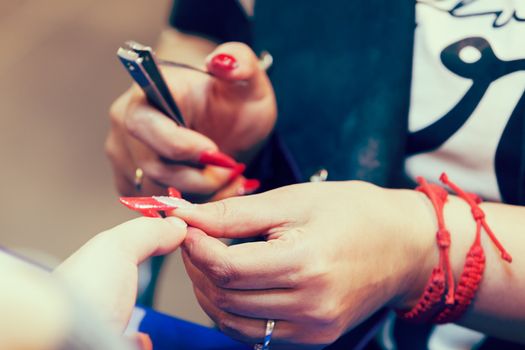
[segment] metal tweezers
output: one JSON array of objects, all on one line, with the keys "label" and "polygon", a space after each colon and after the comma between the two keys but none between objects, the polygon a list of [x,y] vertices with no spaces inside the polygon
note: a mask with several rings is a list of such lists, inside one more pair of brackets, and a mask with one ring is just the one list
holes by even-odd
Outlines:
[{"label": "metal tweezers", "polygon": [[[202,69],[187,64],[169,61],[156,58],[155,54],[151,47],[143,45],[134,41],[127,41],[124,46],[119,48],[117,54],[119,58],[131,76],[144,92],[149,103],[169,117],[180,126],[186,126],[184,119],[158,67],[160,65],[183,68],[188,69],[212,76],[214,75]],[[260,57],[260,65],[263,70],[267,70],[273,64],[273,58],[268,52],[264,51]]]},{"label": "metal tweezers", "polygon": [[[124,46],[118,49],[117,55],[131,76],[144,92],[149,103],[168,116],[180,126],[186,126],[183,117],[159,69],[155,55],[151,47],[145,46],[134,41],[127,41]],[[198,68],[194,68],[200,71]]]}]

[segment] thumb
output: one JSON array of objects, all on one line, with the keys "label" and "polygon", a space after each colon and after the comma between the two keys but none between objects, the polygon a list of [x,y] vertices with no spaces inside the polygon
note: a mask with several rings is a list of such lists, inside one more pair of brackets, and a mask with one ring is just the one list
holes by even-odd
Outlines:
[{"label": "thumb", "polygon": [[206,63],[208,71],[217,77],[224,81],[235,82],[243,82],[249,87],[253,87],[266,86],[262,83],[267,80],[266,72],[260,66],[258,58],[251,48],[245,44],[237,42],[229,42],[219,46],[206,58]]},{"label": "thumb", "polygon": [[244,238],[253,237],[269,233],[273,229],[281,226],[292,220],[287,219],[286,211],[277,204],[272,192],[268,192],[262,194],[240,197],[234,197],[219,201],[209,203],[177,208],[171,214],[176,216],[184,220],[189,225],[200,229],[210,235],[219,238]]}]

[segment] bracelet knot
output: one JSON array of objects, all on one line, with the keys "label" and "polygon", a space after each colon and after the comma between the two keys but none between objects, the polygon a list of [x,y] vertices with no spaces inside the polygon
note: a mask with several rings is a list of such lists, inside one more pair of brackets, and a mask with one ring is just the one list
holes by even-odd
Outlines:
[{"label": "bracelet knot", "polygon": [[481,208],[477,206],[473,207],[472,206],[471,210],[474,220],[482,220],[485,218],[485,214]]},{"label": "bracelet knot", "polygon": [[437,232],[437,242],[439,247],[442,248],[446,248],[450,247],[451,241],[450,233],[447,229],[443,228],[440,228]]}]

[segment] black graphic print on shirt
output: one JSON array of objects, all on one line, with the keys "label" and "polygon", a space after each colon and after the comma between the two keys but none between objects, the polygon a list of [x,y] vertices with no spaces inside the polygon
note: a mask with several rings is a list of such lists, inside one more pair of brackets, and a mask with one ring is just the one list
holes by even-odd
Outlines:
[{"label": "black graphic print on shirt", "polygon": [[407,172],[413,175],[422,174],[436,179],[441,171],[447,171],[459,178],[463,185],[489,199],[517,203],[524,184],[519,183],[521,162],[525,91],[525,44],[518,45],[525,34],[525,19],[519,15],[525,12],[525,1],[443,0],[418,2],[418,26],[416,30],[416,42],[408,149]]}]

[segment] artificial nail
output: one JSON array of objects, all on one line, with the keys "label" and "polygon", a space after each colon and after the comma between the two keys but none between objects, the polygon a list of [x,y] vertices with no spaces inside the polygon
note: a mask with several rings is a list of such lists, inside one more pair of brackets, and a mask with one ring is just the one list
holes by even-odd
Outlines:
[{"label": "artificial nail", "polygon": [[166,211],[172,210],[180,208],[186,209],[190,209],[196,206],[192,203],[183,199],[174,197],[158,196],[153,196],[152,198],[166,206]]},{"label": "artificial nail", "polygon": [[120,202],[131,209],[140,212],[143,216],[150,217],[161,217],[158,211],[169,211],[179,208],[189,209],[193,207],[194,205],[186,200],[174,197],[162,196],[154,196],[152,197],[121,197]]},{"label": "artificial nail", "polygon": [[222,69],[227,70],[232,70],[238,67],[238,63],[234,57],[230,55],[226,54],[217,54],[212,58],[211,63],[213,65]]},{"label": "artificial nail", "polygon": [[234,168],[237,166],[237,162],[229,156],[221,152],[217,151],[204,151],[200,154],[199,161],[200,163],[206,165],[213,165],[228,168]]},{"label": "artificial nail", "polygon": [[239,191],[239,195],[248,195],[254,193],[260,186],[260,181],[256,179],[246,179],[243,184]]},{"label": "artificial nail", "polygon": [[229,177],[228,182],[230,182],[234,180],[244,172],[246,168],[245,164],[241,163],[237,163],[236,167],[232,170]]},{"label": "artificial nail", "polygon": [[168,190],[168,196],[171,197],[177,198],[181,199],[182,197],[181,192],[177,190],[177,189],[173,187],[169,187]]}]

